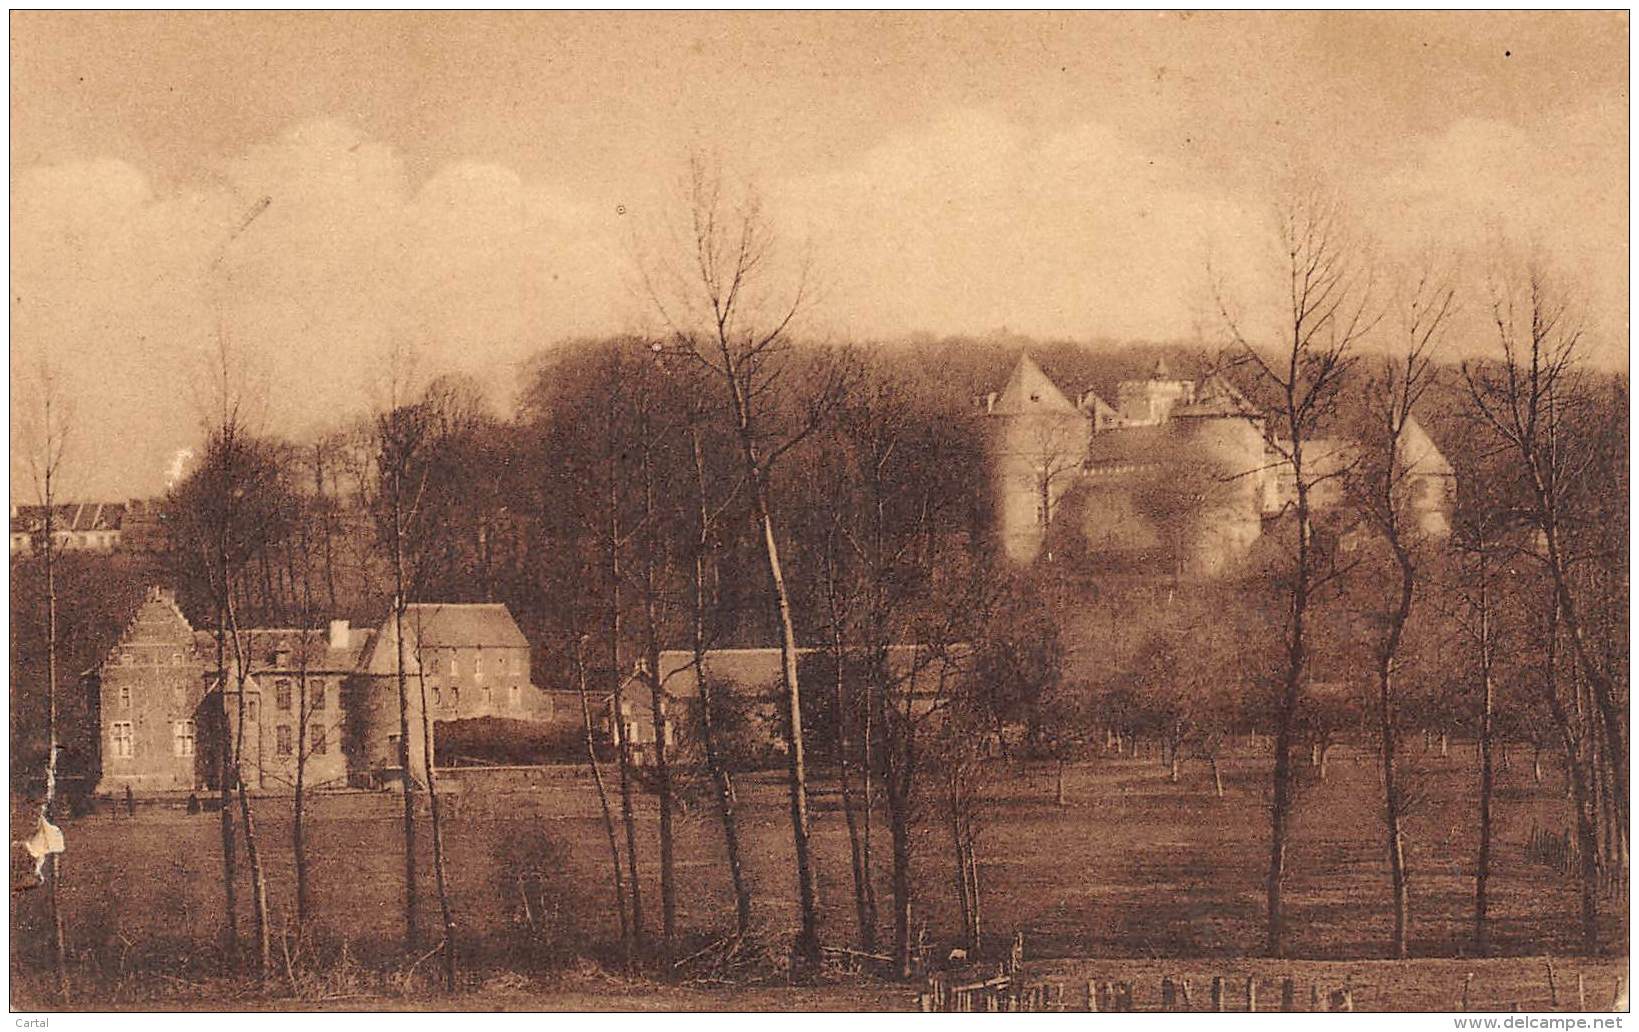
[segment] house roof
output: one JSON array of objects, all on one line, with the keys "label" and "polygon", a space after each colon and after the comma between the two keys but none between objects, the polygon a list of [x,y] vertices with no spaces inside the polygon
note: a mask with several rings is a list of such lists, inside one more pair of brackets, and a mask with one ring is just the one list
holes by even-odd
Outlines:
[{"label": "house roof", "polygon": [[1078,410],[1056,385],[1046,375],[1029,354],[1025,353],[1021,356],[1005,386],[990,409],[991,415],[1015,415],[1045,412],[1075,415]]},{"label": "house roof", "polygon": [[[356,670],[375,632],[362,628],[350,628],[348,644],[343,648],[331,649],[328,631],[321,629],[275,628],[254,628],[242,631],[251,671],[297,671],[302,669],[305,650],[305,669],[311,673],[344,673]],[[215,668],[216,640],[214,631],[203,630],[194,632],[194,649],[210,670]],[[232,641],[227,646],[226,664],[234,663]]]},{"label": "house roof", "polygon": [[527,648],[529,644],[504,604],[494,603],[412,603],[406,607],[405,622],[413,631],[423,647],[492,647]]},{"label": "house roof", "polygon": [[[726,648],[710,650],[705,657],[707,672],[713,683],[721,683],[741,694],[756,694],[777,689],[781,679],[781,651],[777,648]],[[888,666],[898,677],[913,677],[913,691],[919,694],[934,691],[941,665],[925,648],[912,645],[889,646]],[[660,654],[661,679],[666,694],[673,698],[691,698],[698,695],[698,681],[694,667],[694,656],[691,650],[663,650]],[[950,661],[957,664],[971,653],[966,645],[957,645],[950,650]],[[828,648],[798,647],[799,662],[808,655],[829,653]]]},{"label": "house roof", "polygon": [[[120,529],[125,515],[126,503],[80,502],[53,505],[55,531],[64,532],[108,531]],[[43,529],[46,507],[41,505],[19,505],[12,508],[10,527],[11,533],[34,533]]]},{"label": "house roof", "polygon": [[[413,669],[415,652],[424,649],[451,648],[528,648],[529,644],[505,605],[496,603],[413,603],[406,606],[405,623],[408,662]],[[396,626],[390,613],[373,637],[372,646],[365,655],[366,669],[373,674],[388,674],[396,669]]]}]

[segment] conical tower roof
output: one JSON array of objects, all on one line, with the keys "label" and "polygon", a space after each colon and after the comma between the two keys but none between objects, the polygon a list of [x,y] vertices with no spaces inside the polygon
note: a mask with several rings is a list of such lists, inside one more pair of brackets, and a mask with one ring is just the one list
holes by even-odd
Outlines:
[{"label": "conical tower roof", "polygon": [[1014,415],[1044,413],[1076,415],[1077,408],[1047,376],[1028,353],[1023,353],[1007,382],[990,411],[994,415]]},{"label": "conical tower roof", "polygon": [[1400,439],[1400,460],[1406,472],[1414,475],[1449,476],[1453,474],[1453,468],[1415,418],[1408,415]]}]

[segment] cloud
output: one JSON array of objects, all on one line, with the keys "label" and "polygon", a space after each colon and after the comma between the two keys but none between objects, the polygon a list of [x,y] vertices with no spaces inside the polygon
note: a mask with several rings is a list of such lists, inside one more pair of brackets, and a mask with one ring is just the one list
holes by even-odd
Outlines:
[{"label": "cloud", "polygon": [[[506,405],[521,361],[556,340],[639,325],[648,309],[631,273],[631,228],[659,214],[663,192],[618,187],[621,209],[494,162],[458,159],[417,174],[397,150],[340,120],[314,120],[207,164],[185,181],[162,181],[116,156],[19,168],[13,184],[13,370],[49,354],[86,419],[76,436],[84,496],[160,490],[172,456],[200,436],[202,367],[223,334],[263,393],[268,425],[295,434],[364,411],[377,397],[386,356],[396,345],[415,348],[422,371],[469,371]],[[1043,337],[1183,338],[1217,325],[1208,264],[1246,307],[1266,309],[1273,182],[1214,174],[1176,148],[1097,117],[1041,130],[995,107],[954,108],[820,167],[764,184],[771,214],[789,240],[813,255],[826,296],[813,329],[873,338],[913,332],[970,333],[1002,328]],[[1609,134],[1624,107],[1618,98],[1524,126],[1497,119],[1462,119],[1399,142],[1391,159],[1331,162],[1332,175],[1390,252],[1427,243],[1479,250],[1500,234],[1541,246],[1561,262],[1603,320],[1608,361],[1620,361],[1627,302],[1626,153]],[[234,235],[262,197],[267,209]]]},{"label": "cloud", "polygon": [[1165,157],[1148,153],[1109,126],[1094,122],[1043,135],[1028,134],[997,113],[967,110],[881,144],[849,168],[788,184],[779,198],[798,222],[823,227],[820,247],[838,278],[839,308],[864,324],[898,331],[975,332],[1001,327],[1041,335],[1177,337],[1192,334],[1207,296],[1206,259],[1214,248],[1236,250],[1248,230],[1247,212],[1231,197],[1187,182]]},{"label": "cloud", "polygon": [[[127,162],[101,159],[23,169],[14,185],[13,369],[46,353],[94,420],[80,428],[87,493],[160,490],[172,455],[198,437],[204,411],[204,368],[223,333],[248,383],[263,396],[259,411],[269,426],[299,433],[362,411],[373,401],[390,348],[404,344],[418,351],[422,371],[470,371],[507,402],[517,362],[562,337],[599,330],[620,319],[627,303],[619,271],[624,252],[614,213],[602,217],[499,165],[460,161],[437,169],[418,185],[395,150],[338,121],[309,122],[212,165],[196,182],[163,188]],[[263,197],[270,202],[241,233],[235,230]]]}]

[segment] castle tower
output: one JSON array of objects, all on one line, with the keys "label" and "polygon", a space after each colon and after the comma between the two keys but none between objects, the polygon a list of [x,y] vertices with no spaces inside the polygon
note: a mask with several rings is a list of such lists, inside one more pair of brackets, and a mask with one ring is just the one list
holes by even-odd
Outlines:
[{"label": "castle tower", "polygon": [[1089,420],[1048,377],[1028,354],[1022,355],[1002,391],[985,399],[997,530],[1005,555],[1015,563],[1026,564],[1040,556],[1059,500],[1076,479],[1085,460],[1091,431]]},{"label": "castle tower", "polygon": [[1117,388],[1117,407],[1122,418],[1130,425],[1152,425],[1167,422],[1176,406],[1189,405],[1194,402],[1196,385],[1193,380],[1176,378],[1171,373],[1165,359],[1160,358],[1148,379],[1122,381]]}]

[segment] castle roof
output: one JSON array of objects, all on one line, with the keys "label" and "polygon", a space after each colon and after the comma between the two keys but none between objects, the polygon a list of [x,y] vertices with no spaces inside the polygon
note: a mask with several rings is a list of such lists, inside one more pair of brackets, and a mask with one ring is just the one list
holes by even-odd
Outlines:
[{"label": "castle roof", "polygon": [[1037,413],[1058,413],[1074,415],[1078,410],[1063,393],[1046,375],[1029,354],[1021,355],[1007,383],[990,409],[991,415],[1017,415]]},{"label": "castle roof", "polygon": [[1414,417],[1409,415],[1402,429],[1400,444],[1401,453],[1400,459],[1408,473],[1415,475],[1438,476],[1454,476],[1454,469]]},{"label": "castle roof", "polygon": [[1219,375],[1214,374],[1201,380],[1194,403],[1173,409],[1172,416],[1190,418],[1231,417],[1258,418],[1262,414],[1241,392]]}]

